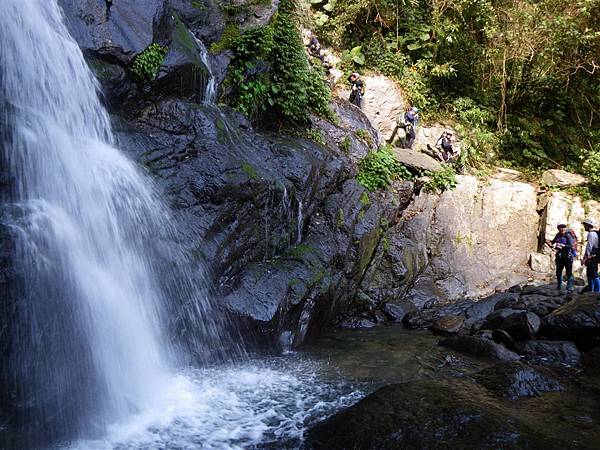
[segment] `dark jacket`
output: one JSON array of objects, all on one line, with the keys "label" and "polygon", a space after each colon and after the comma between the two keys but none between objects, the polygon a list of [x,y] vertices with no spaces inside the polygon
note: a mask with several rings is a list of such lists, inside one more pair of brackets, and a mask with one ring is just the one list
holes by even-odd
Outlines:
[{"label": "dark jacket", "polygon": [[556,250],[556,258],[572,258],[574,249],[574,241],[572,237],[568,232],[563,235],[559,232],[557,233],[552,241],[553,244],[561,244]]}]

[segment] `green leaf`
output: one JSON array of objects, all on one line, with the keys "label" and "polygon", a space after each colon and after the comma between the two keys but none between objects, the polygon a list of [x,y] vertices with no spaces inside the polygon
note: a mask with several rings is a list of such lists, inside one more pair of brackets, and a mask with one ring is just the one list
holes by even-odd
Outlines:
[{"label": "green leaf", "polygon": [[423,47],[422,46],[420,43],[414,43],[407,46],[408,50],[412,51],[417,50]]},{"label": "green leaf", "polygon": [[423,41],[427,41],[431,38],[430,37],[429,33],[424,33],[420,34],[419,38]]}]

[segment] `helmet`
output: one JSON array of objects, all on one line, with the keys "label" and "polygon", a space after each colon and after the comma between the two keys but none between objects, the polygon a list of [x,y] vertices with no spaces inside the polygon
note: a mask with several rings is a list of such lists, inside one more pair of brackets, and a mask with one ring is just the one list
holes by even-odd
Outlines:
[{"label": "helmet", "polygon": [[416,113],[417,112],[419,112],[419,108],[415,107],[414,105],[411,110]]},{"label": "helmet", "polygon": [[587,218],[582,221],[582,224],[591,226],[592,227],[596,226],[594,220],[590,218]]},{"label": "helmet", "polygon": [[557,225],[557,229],[566,228],[567,228],[567,225],[563,223],[561,223]]},{"label": "helmet", "polygon": [[361,76],[357,73],[355,72],[350,75],[354,77],[358,77]]}]

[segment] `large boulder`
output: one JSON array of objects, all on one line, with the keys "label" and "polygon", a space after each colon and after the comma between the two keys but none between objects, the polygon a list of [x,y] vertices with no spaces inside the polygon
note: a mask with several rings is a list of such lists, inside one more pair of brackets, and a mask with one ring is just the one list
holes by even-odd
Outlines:
[{"label": "large boulder", "polygon": [[499,328],[505,331],[515,340],[534,339],[538,332],[541,324],[540,318],[535,314],[530,312],[522,311],[523,312],[518,312],[508,315],[502,322]]},{"label": "large boulder", "polygon": [[554,311],[543,319],[543,326],[542,331],[544,335],[556,339],[561,339],[570,340],[576,342],[579,347],[585,349],[600,346],[600,294],[596,293],[587,293],[576,297],[572,300]]},{"label": "large boulder", "polygon": [[578,186],[584,184],[588,182],[587,178],[581,175],[573,173],[558,169],[551,169],[545,171],[542,175],[542,180],[545,184],[550,185],[561,187]]},{"label": "large boulder", "polygon": [[[496,180],[481,185],[475,177],[459,176],[456,189],[437,194],[422,192],[403,213],[401,221],[388,233],[387,246],[381,250],[381,259],[376,260],[365,278],[365,282],[378,277],[377,272],[392,266],[398,275],[388,280],[388,285],[404,287],[405,295],[418,305],[434,298],[457,300],[464,297],[478,298],[523,282],[529,275],[528,262],[531,251],[537,247],[538,221],[536,190],[529,184]],[[415,285],[419,292],[412,292]]]},{"label": "large boulder", "polygon": [[559,391],[563,389],[561,385],[552,375],[548,370],[536,369],[520,362],[509,362],[487,368],[477,373],[474,377],[478,382],[497,395],[511,400],[515,400],[526,397],[537,396],[544,393]]},{"label": "large boulder", "polygon": [[515,343],[515,348],[518,353],[524,355],[529,360],[540,364],[552,366],[567,366],[572,367],[579,366],[581,362],[581,354],[574,343],[569,341],[556,341],[538,340],[536,341],[523,341]]},{"label": "large boulder", "polygon": [[447,384],[431,380],[385,386],[348,409],[317,425],[308,432],[307,448],[333,450],[340,449],[403,449],[478,449],[493,448],[512,449],[535,448],[558,448],[569,443],[547,439],[543,431],[526,425],[516,416],[512,416],[500,407],[493,397],[488,397],[475,386],[467,388],[457,383]]},{"label": "large boulder", "polygon": [[[379,132],[382,142],[390,140],[394,134],[396,127],[396,118],[405,111],[405,102],[402,94],[399,88],[395,82],[389,78],[382,75],[364,76],[363,79],[366,85],[366,89],[361,108],[371,123]],[[339,96],[344,99],[348,98],[349,92],[345,87],[339,91]]]},{"label": "large boulder", "polygon": [[461,352],[473,355],[478,357],[489,358],[502,361],[515,361],[520,359],[517,354],[507,349],[501,345],[482,337],[470,336],[452,336],[439,342],[439,345],[445,347]]},{"label": "large boulder", "polygon": [[423,171],[425,170],[434,172],[439,171],[442,167],[441,163],[425,153],[418,151],[409,149],[397,148],[393,148],[392,151],[398,161],[409,168],[418,171]]}]

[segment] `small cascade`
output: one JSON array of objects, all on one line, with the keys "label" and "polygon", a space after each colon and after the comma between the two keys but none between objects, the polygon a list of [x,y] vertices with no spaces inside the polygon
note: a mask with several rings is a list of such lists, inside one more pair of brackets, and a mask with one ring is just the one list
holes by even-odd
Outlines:
[{"label": "small cascade", "polygon": [[297,226],[297,235],[296,244],[297,244],[301,243],[302,239],[303,221],[303,204],[302,200],[298,200],[298,205]]},{"label": "small cascade", "polygon": [[199,38],[195,38],[199,48],[199,52],[200,58],[202,62],[206,68],[208,73],[208,79],[205,88],[203,97],[203,101],[206,103],[213,104],[216,100],[217,89],[215,76],[214,76],[209,58],[209,53],[206,47],[203,42]]}]

